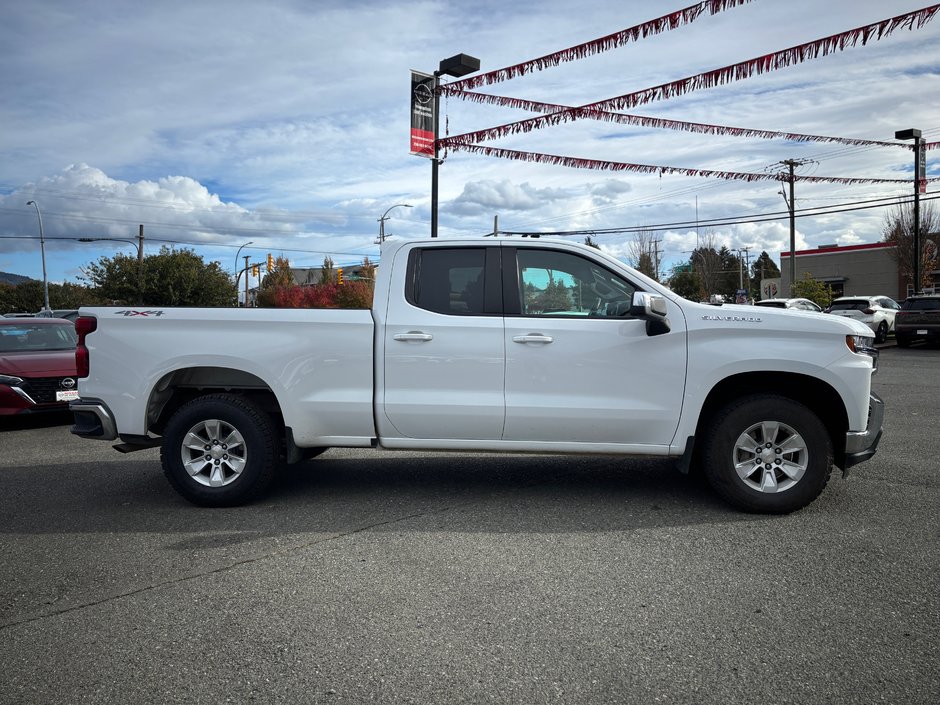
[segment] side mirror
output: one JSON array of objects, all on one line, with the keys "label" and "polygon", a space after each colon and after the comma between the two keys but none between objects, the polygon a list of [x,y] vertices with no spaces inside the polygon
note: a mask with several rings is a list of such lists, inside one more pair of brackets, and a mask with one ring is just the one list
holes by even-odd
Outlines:
[{"label": "side mirror", "polygon": [[671,330],[667,317],[667,307],[665,299],[661,296],[644,292],[634,292],[630,315],[635,318],[646,320],[647,335],[652,336],[664,334]]}]

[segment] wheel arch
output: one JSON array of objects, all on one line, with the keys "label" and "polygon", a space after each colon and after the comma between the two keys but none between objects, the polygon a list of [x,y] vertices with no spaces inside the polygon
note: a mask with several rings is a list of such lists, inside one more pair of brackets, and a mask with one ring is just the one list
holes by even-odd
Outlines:
[{"label": "wheel arch", "polygon": [[273,417],[282,428],[283,420],[280,404],[275,393],[265,381],[251,373],[233,368],[210,366],[193,366],[174,370],[162,376],[153,387],[146,408],[146,425],[148,431],[161,436],[168,422],[180,407],[197,397],[218,393],[235,393],[247,398],[260,409]]},{"label": "wheel arch", "polygon": [[[703,434],[707,433],[709,424],[720,409],[736,399],[765,392],[790,399],[812,409],[826,428],[832,442],[835,464],[843,468],[845,436],[849,426],[844,402],[836,389],[821,379],[803,374],[787,372],[749,372],[734,375],[722,380],[712,388],[705,400],[696,428],[696,438],[701,439]],[[701,443],[695,442],[696,449],[700,448]]]}]

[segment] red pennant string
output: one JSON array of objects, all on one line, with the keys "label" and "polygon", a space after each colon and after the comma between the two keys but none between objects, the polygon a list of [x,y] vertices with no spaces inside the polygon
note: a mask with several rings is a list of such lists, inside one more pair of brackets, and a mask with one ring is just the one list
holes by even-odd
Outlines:
[{"label": "red pennant string", "polygon": [[707,0],[615,33],[519,64],[462,79],[441,88],[445,94],[449,90],[469,90],[484,84],[488,85],[511,79],[529,73],[604,52],[621,46],[629,42],[635,42],[642,38],[659,34],[693,22],[705,11],[713,15],[736,6],[746,4],[752,0]]},{"label": "red pennant string", "polygon": [[[571,157],[489,147],[480,145],[458,143],[450,146],[455,150],[520,161],[564,166],[574,168],[619,172],[625,171],[629,172],[655,174],[674,174],[751,182],[760,181],[788,181],[789,173],[753,173],[638,164]],[[876,184],[887,183],[906,184],[911,183],[911,179],[895,179],[844,177],[810,176],[793,175],[795,181],[815,183],[862,184]],[[927,181],[940,181],[939,177]]]},{"label": "red pennant string", "polygon": [[[840,51],[857,44],[884,38],[900,28],[919,29],[932,19],[940,9],[940,3],[916,11],[789,48],[784,50],[639,91],[585,105],[577,108],[569,108],[547,115],[516,123],[516,131],[525,131],[584,117],[587,111],[623,110],[651,102],[675,97],[700,89],[723,85]],[[461,88],[462,81],[442,86],[443,93],[482,103],[489,102],[486,97]]]},{"label": "red pennant string", "polygon": [[[767,139],[783,139],[802,142],[831,142],[857,146],[888,146],[911,147],[905,143],[816,135],[716,125],[603,111],[572,108],[565,106],[499,96],[487,96],[492,104],[500,105],[553,115],[564,110],[576,110],[579,117],[629,125],[677,130],[705,134],[756,137]],[[444,147],[459,143],[470,144],[493,140],[507,135],[528,132],[538,127],[527,120],[478,131],[457,135],[440,140],[439,144]]]}]

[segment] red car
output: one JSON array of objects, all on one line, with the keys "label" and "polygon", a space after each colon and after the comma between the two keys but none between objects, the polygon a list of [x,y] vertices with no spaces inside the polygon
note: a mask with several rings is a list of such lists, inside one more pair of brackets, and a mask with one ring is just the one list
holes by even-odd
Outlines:
[{"label": "red car", "polygon": [[73,322],[61,319],[43,318],[0,318],[0,416],[46,411],[65,411],[70,401],[78,398],[75,352],[77,338]]}]

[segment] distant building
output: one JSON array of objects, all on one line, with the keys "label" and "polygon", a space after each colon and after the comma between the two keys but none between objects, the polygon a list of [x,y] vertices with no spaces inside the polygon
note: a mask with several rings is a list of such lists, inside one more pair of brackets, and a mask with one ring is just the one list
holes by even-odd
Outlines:
[{"label": "distant building", "polygon": [[[896,246],[890,243],[880,242],[868,244],[843,246],[827,245],[811,250],[795,251],[794,256],[795,280],[800,281],[806,271],[815,279],[830,285],[834,297],[860,295],[883,295],[901,301],[913,292],[911,282],[901,277],[896,257]],[[780,254],[781,287],[782,296],[786,296],[790,290],[790,251]],[[940,263],[934,257],[931,273],[933,287],[940,283]],[[930,242],[936,242],[938,235],[930,235]]]}]

